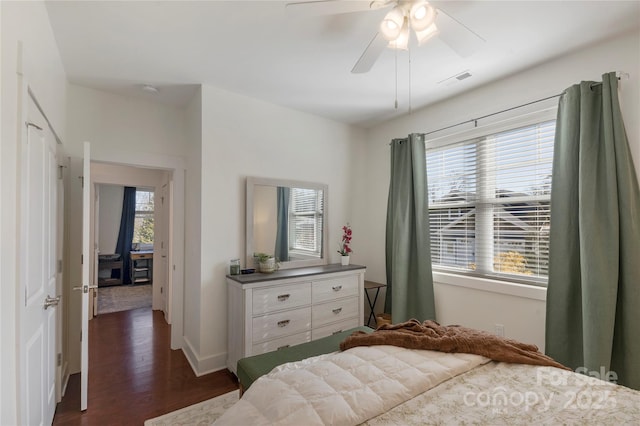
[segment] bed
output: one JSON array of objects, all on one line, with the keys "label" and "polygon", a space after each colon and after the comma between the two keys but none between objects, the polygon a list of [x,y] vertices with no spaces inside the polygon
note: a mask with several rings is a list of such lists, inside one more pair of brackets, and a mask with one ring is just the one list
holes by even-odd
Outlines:
[{"label": "bed", "polygon": [[[529,364],[497,361],[479,354],[447,352],[382,344],[348,346],[344,350],[281,365],[257,380],[238,402],[219,418],[216,424],[332,424],[403,425],[422,424],[638,424],[640,420],[640,392],[555,366],[545,365],[545,356],[538,353],[526,354],[522,361]],[[509,342],[475,331],[480,338],[500,342]],[[527,357],[543,359],[532,363]],[[377,332],[362,339],[374,339]]]}]

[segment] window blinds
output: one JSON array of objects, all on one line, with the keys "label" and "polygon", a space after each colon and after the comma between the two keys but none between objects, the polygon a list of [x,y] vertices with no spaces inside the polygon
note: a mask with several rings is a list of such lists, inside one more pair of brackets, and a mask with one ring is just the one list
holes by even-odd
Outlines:
[{"label": "window blinds", "polygon": [[517,276],[522,279],[540,280],[547,277],[550,207],[551,174],[555,120],[540,123],[429,150],[426,154],[432,263],[437,267],[495,276]]},{"label": "window blinds", "polygon": [[315,189],[292,188],[290,198],[290,220],[289,224],[290,228],[290,249],[317,253],[321,252],[320,244],[322,232],[323,192]]}]

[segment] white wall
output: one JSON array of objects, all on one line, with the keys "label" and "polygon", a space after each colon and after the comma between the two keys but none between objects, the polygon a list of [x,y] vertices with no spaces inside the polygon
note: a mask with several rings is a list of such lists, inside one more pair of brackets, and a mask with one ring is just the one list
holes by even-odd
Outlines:
[{"label": "white wall", "polygon": [[[0,340],[2,347],[0,354],[0,424],[20,424],[16,395],[19,391],[17,348],[17,300],[16,290],[18,285],[16,264],[17,232],[18,228],[17,199],[18,130],[23,119],[18,108],[19,81],[18,70],[23,74],[59,136],[64,140],[66,135],[65,122],[65,102],[66,78],[44,4],[40,2],[0,2],[1,54],[1,126],[0,171],[1,190],[0,197],[4,202],[0,212],[1,254],[0,259]],[[19,41],[23,50],[19,50]]]},{"label": "white wall", "polygon": [[277,228],[277,216],[278,206],[277,187],[264,185],[256,185],[253,195],[254,209],[254,221],[253,244],[255,252],[272,253],[276,244]]},{"label": "white wall", "polygon": [[[427,132],[559,93],[569,86],[584,80],[601,80],[601,75],[610,71],[623,71],[629,73],[630,79],[621,81],[621,104],[636,168],[640,173],[640,86],[640,34],[635,32],[556,59],[466,93],[372,128],[367,133],[367,148],[364,154],[366,193],[363,207],[358,211],[357,224],[363,224],[367,242],[362,248],[367,267],[367,279],[386,283],[385,271],[384,238],[389,176],[389,142],[392,138],[405,136],[414,132]],[[492,293],[462,286],[461,280],[436,278],[435,290],[437,319],[443,323],[455,323],[484,329],[493,332],[495,323],[504,324],[506,337],[514,337],[544,347],[544,295],[501,295],[505,288],[494,285]],[[385,301],[379,300],[378,310],[382,309]],[[488,284],[475,282],[482,288]]]},{"label": "white wall", "polygon": [[137,98],[130,98],[69,83],[68,98],[68,133],[67,153],[73,157],[82,157],[82,142],[91,141],[92,158],[106,161],[119,153],[123,153],[133,159],[142,154],[159,154],[180,157],[184,156],[184,115],[182,109]]},{"label": "white wall", "polygon": [[202,170],[203,166],[201,142],[202,138],[202,123],[205,121],[202,116],[202,92],[199,88],[194,97],[187,107],[185,120],[186,136],[185,153],[187,158],[188,170],[185,180],[187,189],[185,200],[185,231],[186,239],[189,243],[185,247],[185,277],[184,300],[185,312],[184,319],[183,348],[194,369],[197,369],[197,359],[200,352],[200,314],[202,307],[200,302],[201,274],[201,248],[202,244],[201,229],[202,214],[201,210],[202,182]]},{"label": "white wall", "polygon": [[98,242],[100,253],[105,254],[115,253],[121,219],[123,198],[124,186],[119,185],[99,184],[99,213],[98,217],[99,223],[98,230],[99,240]]},{"label": "white wall", "polygon": [[[353,155],[363,142],[363,132],[349,126],[209,87],[202,87],[202,166],[201,277],[199,318],[193,322],[201,325],[200,330],[185,329],[193,347],[200,349],[191,360],[199,373],[224,368],[227,348],[227,296],[225,276],[231,258],[244,258],[245,232],[245,178],[251,176],[320,182],[328,184],[328,206],[329,245],[337,244],[341,225],[352,219],[352,165],[359,161]],[[199,310],[191,305],[185,315],[191,315]],[[331,252],[330,260],[337,263],[339,254]]]}]

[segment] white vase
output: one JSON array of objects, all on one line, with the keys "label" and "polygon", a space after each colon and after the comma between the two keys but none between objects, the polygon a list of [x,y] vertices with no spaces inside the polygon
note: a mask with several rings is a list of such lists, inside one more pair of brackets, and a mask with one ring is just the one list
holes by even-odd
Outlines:
[{"label": "white vase", "polygon": [[344,256],[341,256],[341,262],[342,266],[348,266],[350,261],[350,256],[348,255]]},{"label": "white vase", "polygon": [[269,258],[263,262],[260,262],[259,265],[260,272],[265,273],[271,273],[275,271],[276,269],[276,265],[275,258]]}]

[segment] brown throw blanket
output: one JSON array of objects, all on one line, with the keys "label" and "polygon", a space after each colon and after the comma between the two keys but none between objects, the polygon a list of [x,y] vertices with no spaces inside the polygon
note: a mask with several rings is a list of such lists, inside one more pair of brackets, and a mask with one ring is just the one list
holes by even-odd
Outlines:
[{"label": "brown throw blanket", "polygon": [[467,353],[481,355],[496,361],[546,366],[551,366],[567,370],[568,368],[558,363],[551,358],[539,352],[537,346],[501,337],[482,331],[455,325],[443,326],[434,321],[428,320],[423,323],[413,319],[406,322],[395,324],[383,324],[375,332],[368,334],[358,330],[344,340],[340,345],[340,349],[344,351],[356,346],[391,345],[412,349],[419,349],[432,350],[450,353]]}]

